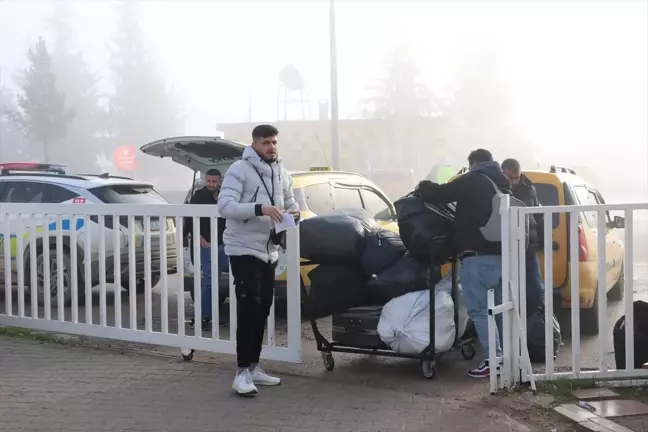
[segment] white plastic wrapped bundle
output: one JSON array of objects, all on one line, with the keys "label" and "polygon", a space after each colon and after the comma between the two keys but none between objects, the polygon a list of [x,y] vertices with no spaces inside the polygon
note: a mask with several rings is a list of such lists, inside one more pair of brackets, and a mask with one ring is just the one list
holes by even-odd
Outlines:
[{"label": "white plastic wrapped bundle", "polygon": [[[430,344],[429,325],[429,289],[406,294],[393,299],[384,306],[377,329],[380,339],[396,352],[408,354],[419,354]],[[450,350],[454,342],[456,330],[454,320],[454,305],[451,294],[452,285],[451,272],[435,285],[435,352],[444,352]],[[463,336],[468,320],[467,311],[461,300],[461,295],[459,292],[459,312],[458,316],[459,334]]]}]

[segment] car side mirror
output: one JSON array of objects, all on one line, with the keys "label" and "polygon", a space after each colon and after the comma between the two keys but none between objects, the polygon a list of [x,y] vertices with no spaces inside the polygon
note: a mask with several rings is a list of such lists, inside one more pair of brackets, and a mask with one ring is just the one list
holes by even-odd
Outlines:
[{"label": "car side mirror", "polygon": [[625,218],[621,216],[615,216],[613,220],[613,227],[619,229],[624,229],[625,227]]}]

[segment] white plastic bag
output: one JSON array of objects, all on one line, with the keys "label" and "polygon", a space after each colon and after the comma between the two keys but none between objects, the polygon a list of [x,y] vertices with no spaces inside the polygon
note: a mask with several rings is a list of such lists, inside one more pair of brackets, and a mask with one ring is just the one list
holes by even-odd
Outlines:
[{"label": "white plastic bag", "polygon": [[[408,354],[419,354],[430,344],[429,325],[429,289],[406,294],[393,299],[385,305],[382,311],[377,330],[381,340],[396,352]],[[454,305],[451,294],[451,274],[447,274],[435,287],[435,352],[444,352],[451,349],[455,340]],[[466,328],[468,319],[466,310],[459,295],[459,311],[458,322],[461,336]]]}]

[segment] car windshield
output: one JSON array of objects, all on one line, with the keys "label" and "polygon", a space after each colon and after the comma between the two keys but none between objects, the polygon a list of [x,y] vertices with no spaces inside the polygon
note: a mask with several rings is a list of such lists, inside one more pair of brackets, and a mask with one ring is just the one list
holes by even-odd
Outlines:
[{"label": "car windshield", "polygon": [[111,204],[166,204],[167,202],[164,198],[155,191],[152,187],[144,185],[114,185],[112,186],[104,186],[90,189],[89,191],[97,197],[101,202]]}]

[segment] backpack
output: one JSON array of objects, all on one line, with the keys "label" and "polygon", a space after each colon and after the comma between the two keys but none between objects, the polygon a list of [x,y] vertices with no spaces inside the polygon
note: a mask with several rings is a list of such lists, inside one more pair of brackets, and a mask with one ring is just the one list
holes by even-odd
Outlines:
[{"label": "backpack", "polygon": [[[492,212],[486,224],[480,230],[485,239],[490,242],[501,242],[502,238],[501,227],[501,215],[500,210],[505,194],[499,188],[491,178],[484,174],[480,174],[487,179],[494,188],[495,194],[492,199]],[[525,251],[529,244],[529,214],[524,215],[525,233]],[[510,196],[510,207],[526,207],[525,203],[511,195]]]},{"label": "backpack", "polygon": [[427,203],[420,197],[411,193],[398,200],[394,204],[396,211],[400,237],[405,247],[413,258],[427,266],[432,263],[440,265],[448,261],[452,255],[451,239],[454,229],[455,206],[452,204],[434,205]]}]

